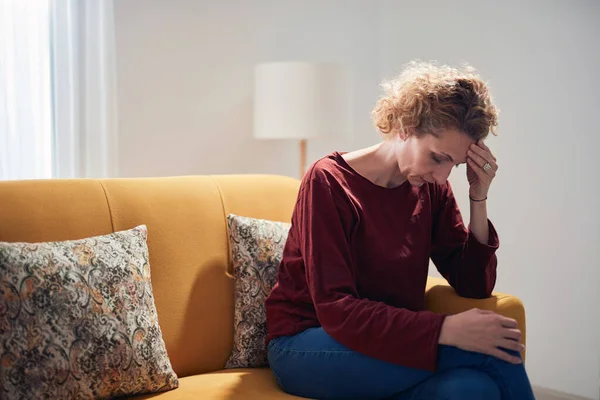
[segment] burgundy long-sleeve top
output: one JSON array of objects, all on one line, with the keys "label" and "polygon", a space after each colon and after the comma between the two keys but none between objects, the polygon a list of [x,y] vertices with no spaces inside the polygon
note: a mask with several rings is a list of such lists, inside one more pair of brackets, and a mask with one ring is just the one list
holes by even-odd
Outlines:
[{"label": "burgundy long-sleeve top", "polygon": [[466,228],[449,184],[426,184],[415,188],[407,182],[395,188],[384,188],[373,183],[353,170],[338,151],[314,162],[302,181],[292,217],[292,223],[279,268],[278,280],[266,301],[268,344],[273,338],[297,334],[311,327],[321,326],[332,338],[353,350],[378,359],[409,367],[435,371],[439,336],[445,316],[425,310],[424,296],[430,257],[440,273],[462,297],[489,298],[495,283],[497,262],[495,252],[499,244],[496,231],[490,221],[488,244],[481,244]]}]

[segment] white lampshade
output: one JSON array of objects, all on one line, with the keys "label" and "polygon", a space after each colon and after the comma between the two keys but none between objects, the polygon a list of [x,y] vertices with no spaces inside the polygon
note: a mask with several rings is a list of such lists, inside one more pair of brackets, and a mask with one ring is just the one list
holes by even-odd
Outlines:
[{"label": "white lampshade", "polygon": [[315,137],[337,135],[347,133],[350,126],[351,107],[349,73],[339,65],[326,63],[290,62],[275,62],[257,65],[255,69],[254,108],[254,137],[262,139],[307,139]]}]

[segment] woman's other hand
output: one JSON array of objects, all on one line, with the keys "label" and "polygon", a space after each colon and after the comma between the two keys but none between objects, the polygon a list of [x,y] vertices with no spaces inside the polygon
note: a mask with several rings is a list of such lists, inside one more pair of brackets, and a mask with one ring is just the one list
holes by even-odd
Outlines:
[{"label": "woman's other hand", "polygon": [[464,350],[487,354],[517,365],[522,362],[521,358],[509,354],[499,348],[521,352],[525,347],[520,343],[521,333],[517,326],[517,322],[513,319],[505,317],[491,311],[476,309],[471,310],[447,317],[443,323],[439,340],[439,344],[451,345]]}]

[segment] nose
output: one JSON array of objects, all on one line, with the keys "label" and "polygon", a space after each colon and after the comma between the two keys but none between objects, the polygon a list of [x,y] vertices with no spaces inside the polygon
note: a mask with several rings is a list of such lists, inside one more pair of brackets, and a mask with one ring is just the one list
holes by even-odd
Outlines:
[{"label": "nose", "polygon": [[436,182],[440,185],[441,185],[445,184],[450,174],[452,169],[452,165],[448,166],[441,166],[435,171],[434,172],[433,177]]}]

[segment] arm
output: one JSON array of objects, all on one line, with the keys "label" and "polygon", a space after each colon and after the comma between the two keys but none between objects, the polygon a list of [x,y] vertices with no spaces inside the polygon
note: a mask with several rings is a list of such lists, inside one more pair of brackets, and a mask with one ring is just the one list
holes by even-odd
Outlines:
[{"label": "arm", "polygon": [[486,202],[484,201],[480,202],[470,201],[470,228],[472,233],[477,240],[479,242],[483,244],[489,244],[489,232],[487,211]]},{"label": "arm", "polygon": [[[460,296],[486,298],[490,297],[495,281],[497,262],[495,252],[498,246],[498,237],[488,217],[484,201],[497,168],[496,159],[482,141],[472,145],[468,153],[467,177],[470,185],[469,192],[471,200],[471,229],[467,232],[464,226],[449,183],[436,191],[443,196],[432,197],[437,199],[436,204],[441,205],[434,231],[434,247],[433,258],[440,271],[452,285]],[[524,337],[519,327],[517,315],[505,316],[507,310],[502,308],[492,311],[487,307],[493,308],[498,298],[470,301],[476,308],[449,316],[444,321],[439,339],[440,344],[449,344],[465,350],[488,354],[517,365],[523,361],[519,358],[500,349],[524,352],[524,347],[521,341]],[[510,310],[518,314],[522,308],[517,305]],[[428,296],[428,307],[432,297]]]},{"label": "arm", "polygon": [[416,312],[398,308],[360,297],[355,284],[356,269],[353,263],[348,239],[354,223],[351,207],[347,199],[335,194],[329,185],[320,181],[308,181],[301,191],[292,221],[297,226],[310,294],[319,320],[325,332],[344,345],[360,353],[389,362],[414,368],[434,370],[436,365],[438,341],[445,316],[428,311]]},{"label": "arm", "polygon": [[461,214],[452,191],[450,182],[432,191],[432,203],[437,205],[437,211],[433,226],[431,258],[440,273],[450,284],[460,296],[474,298],[486,298],[490,296],[495,285],[497,260],[495,253],[499,245],[498,236],[492,224],[487,218],[484,202],[471,202],[472,217],[470,229],[465,228]]},{"label": "arm", "polygon": [[481,140],[476,144],[472,144],[468,152],[467,167],[467,179],[470,186],[469,190],[471,218],[470,226],[473,233],[479,242],[487,245],[489,233],[487,221],[488,220],[487,213],[486,201],[489,188],[498,168],[497,160],[488,147]]}]

